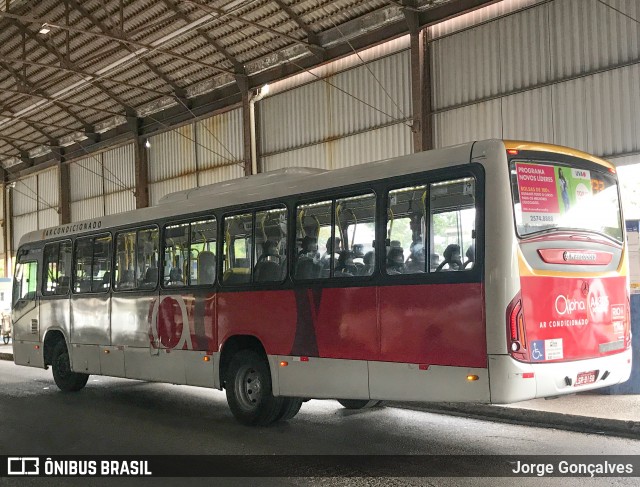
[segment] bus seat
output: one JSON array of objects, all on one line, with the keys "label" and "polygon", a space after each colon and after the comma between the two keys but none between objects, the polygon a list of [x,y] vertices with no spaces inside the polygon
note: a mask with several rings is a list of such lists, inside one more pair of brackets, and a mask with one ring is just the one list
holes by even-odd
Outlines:
[{"label": "bus seat", "polygon": [[131,289],[135,287],[134,270],[123,270],[121,274],[120,279],[117,286],[121,289]]},{"label": "bus seat", "polygon": [[55,294],[60,295],[66,294],[69,292],[70,286],[70,277],[68,276],[59,276],[57,282],[58,280],[57,285],[55,290]]},{"label": "bus seat", "polygon": [[182,270],[178,267],[172,267],[169,274],[169,280],[167,284],[169,286],[179,286],[184,285],[183,278],[183,274]]},{"label": "bus seat", "polygon": [[405,271],[404,256],[404,251],[402,247],[398,245],[393,245],[395,241],[391,241],[391,247],[387,250],[386,267],[387,274],[400,274]]},{"label": "bus seat", "polygon": [[342,250],[339,254],[334,274],[335,277],[352,277],[358,274],[358,269],[353,260],[353,252],[346,250]]},{"label": "bus seat", "polygon": [[277,243],[271,240],[267,240],[262,244],[263,250],[254,269],[254,278],[255,282],[267,282],[280,281],[282,278],[282,269],[279,262],[280,262],[281,257],[278,252]]},{"label": "bus seat", "polygon": [[230,268],[225,271],[223,275],[223,284],[228,285],[237,285],[250,282],[250,269],[242,267],[238,267],[234,268]]},{"label": "bus seat", "polygon": [[421,241],[416,241],[411,246],[411,252],[405,263],[405,267],[407,272],[412,273],[419,273],[425,271],[425,256],[424,247]]},{"label": "bus seat", "polygon": [[467,268],[469,265],[469,268],[473,268],[475,260],[475,243],[472,243],[467,249],[465,255],[467,259],[463,264],[463,268]]},{"label": "bus seat", "polygon": [[447,270],[462,270],[463,266],[460,257],[460,246],[456,244],[451,244],[446,247],[443,253],[444,261],[439,264],[436,271],[442,271],[445,265],[449,265]]},{"label": "bus seat", "polygon": [[150,267],[146,270],[144,279],[141,284],[141,288],[151,289],[156,287],[158,279],[158,267]]},{"label": "bus seat", "polygon": [[301,256],[296,263],[295,271],[295,275],[296,279],[312,279],[319,278],[320,276],[321,267],[320,264],[316,263],[313,258],[305,256]]},{"label": "bus seat", "polygon": [[214,253],[209,251],[203,251],[198,254],[197,264],[198,280],[197,284],[203,285],[204,284],[213,284],[215,280],[216,270],[216,258]]},{"label": "bus seat", "polygon": [[106,271],[102,277],[101,288],[102,289],[108,289],[110,286],[111,277],[111,273],[110,271]]},{"label": "bus seat", "polygon": [[365,254],[363,258],[363,262],[364,266],[361,271],[362,275],[372,275],[375,265],[375,253],[373,249]]}]

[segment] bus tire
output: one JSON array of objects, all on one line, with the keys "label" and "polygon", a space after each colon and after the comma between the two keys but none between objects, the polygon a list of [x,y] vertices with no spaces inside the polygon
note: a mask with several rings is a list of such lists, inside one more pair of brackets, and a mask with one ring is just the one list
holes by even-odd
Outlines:
[{"label": "bus tire", "polygon": [[234,355],[229,364],[226,386],[226,394],[229,407],[235,418],[242,424],[253,426],[266,426],[273,423],[278,419],[283,407],[283,397],[273,397],[270,369],[267,361],[253,350],[241,350]]},{"label": "bus tire", "polygon": [[82,373],[77,373],[72,371],[69,358],[68,350],[64,341],[59,341],[54,348],[52,356],[52,368],[54,381],[59,389],[64,392],[75,392],[81,390],[87,383],[89,375]]},{"label": "bus tire", "polygon": [[297,398],[285,397],[283,399],[283,404],[278,416],[277,420],[283,421],[287,421],[295,417],[300,410],[304,399]]},{"label": "bus tire", "polygon": [[379,405],[382,402],[378,400],[362,400],[342,399],[338,399],[338,401],[344,408],[354,410],[371,408]]}]

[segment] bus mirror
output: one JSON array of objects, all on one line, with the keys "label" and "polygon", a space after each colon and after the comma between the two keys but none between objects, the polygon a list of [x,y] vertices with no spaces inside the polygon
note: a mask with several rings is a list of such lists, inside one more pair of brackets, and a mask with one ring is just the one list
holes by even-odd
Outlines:
[{"label": "bus mirror", "polygon": [[472,239],[475,239],[476,237],[476,231],[477,230],[473,229],[471,235]]}]

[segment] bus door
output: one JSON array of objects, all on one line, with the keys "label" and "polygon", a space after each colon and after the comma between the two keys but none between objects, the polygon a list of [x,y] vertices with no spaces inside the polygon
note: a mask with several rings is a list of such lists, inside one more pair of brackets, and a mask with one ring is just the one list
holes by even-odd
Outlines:
[{"label": "bus door", "polygon": [[13,285],[13,311],[12,315],[13,325],[13,332],[14,362],[19,365],[28,365],[44,367],[44,362],[40,347],[36,349],[34,343],[40,342],[39,334],[40,330],[39,321],[39,299],[37,291],[38,287],[39,265],[34,251],[19,252]]}]

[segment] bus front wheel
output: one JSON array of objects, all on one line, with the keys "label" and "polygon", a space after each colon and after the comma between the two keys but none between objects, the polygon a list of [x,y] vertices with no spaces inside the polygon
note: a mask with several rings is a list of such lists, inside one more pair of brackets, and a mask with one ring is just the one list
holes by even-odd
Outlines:
[{"label": "bus front wheel", "polygon": [[378,400],[360,400],[342,399],[337,400],[344,408],[353,410],[371,408],[379,405],[382,402]]},{"label": "bus front wheel", "polygon": [[60,341],[56,345],[53,351],[52,358],[52,363],[53,377],[56,384],[59,389],[65,392],[73,392],[78,391],[86,385],[89,375],[87,374],[73,372],[71,368],[68,351],[64,341]]},{"label": "bus front wheel", "polygon": [[287,413],[283,409],[283,397],[273,397],[270,369],[266,360],[253,350],[242,350],[234,355],[229,365],[226,386],[227,401],[233,415],[241,423],[253,426],[266,426],[282,418],[282,414]]}]

